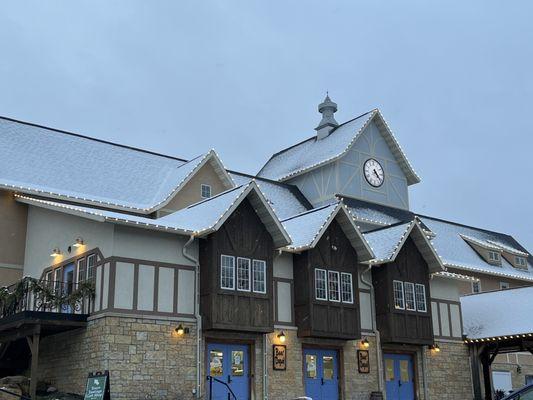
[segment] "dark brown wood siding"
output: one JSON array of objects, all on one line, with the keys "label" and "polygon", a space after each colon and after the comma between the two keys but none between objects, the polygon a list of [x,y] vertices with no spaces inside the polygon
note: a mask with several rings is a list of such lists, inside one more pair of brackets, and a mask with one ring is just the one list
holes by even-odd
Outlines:
[{"label": "dark brown wood siding", "polygon": [[[200,242],[200,308],[203,320],[203,329],[208,330],[217,329],[259,332],[273,332],[273,261],[274,247],[272,238],[257,215],[249,201],[245,199],[219,230]],[[221,255],[226,255],[266,261],[266,294],[220,289],[220,265]]]},{"label": "dark brown wood siding", "polygon": [[[408,238],[394,262],[374,267],[372,271],[373,283],[375,291],[376,314],[377,324],[383,343],[433,344],[433,337],[428,266],[411,238]],[[427,312],[411,311],[396,309],[394,305],[393,280],[425,285]]]},{"label": "dark brown wood siding", "polygon": [[[344,339],[358,339],[361,335],[358,290],[358,271],[357,254],[337,222],[333,221],[318,243],[316,247],[294,257],[294,293],[295,319],[298,329],[298,337],[318,337]],[[330,271],[347,272],[352,274],[353,294],[353,304],[318,300],[315,299],[315,287],[314,272],[315,268],[325,269]]]}]

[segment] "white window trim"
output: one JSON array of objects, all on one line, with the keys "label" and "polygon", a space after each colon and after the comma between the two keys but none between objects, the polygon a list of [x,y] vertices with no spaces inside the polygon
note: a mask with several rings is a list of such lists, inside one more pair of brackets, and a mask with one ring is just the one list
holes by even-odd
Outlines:
[{"label": "white window trim", "polygon": [[[251,286],[254,293],[266,294],[267,292],[267,272],[266,268],[267,268],[265,260],[261,260],[255,259],[251,261]],[[255,290],[254,284],[255,280],[255,271],[253,267],[253,262],[257,262],[261,263],[263,271],[264,281],[264,287],[265,289],[263,291]]]},{"label": "white window trim", "polygon": [[[314,279],[315,299],[317,300],[324,301],[328,301],[328,287],[327,270],[318,268],[315,268],[314,273]],[[318,296],[317,283],[317,272],[320,272],[318,271],[324,272],[324,279],[325,285],[324,289],[325,293],[325,298],[319,298]]]},{"label": "white window trim", "polygon": [[[343,303],[349,304],[353,304],[354,302],[354,297],[353,282],[353,278],[351,273],[342,272],[341,275],[341,283],[340,281],[341,289],[341,299]],[[343,294],[342,277],[345,276],[349,277],[350,286],[350,293],[351,301],[346,301],[342,298]]]},{"label": "white window trim", "polygon": [[[341,296],[340,279],[340,275],[338,271],[332,271],[328,270],[327,273],[327,294],[328,300],[332,302],[339,303],[341,302]],[[330,274],[338,276],[337,277],[337,300],[332,299],[330,295],[330,289],[329,285],[330,281]]]},{"label": "white window trim", "polygon": [[[251,285],[252,275],[252,267],[251,263],[252,263],[251,259],[243,257],[237,257],[235,266],[234,271],[235,269],[236,278],[235,282],[237,290],[237,291],[246,292],[251,292],[251,288],[252,284]],[[247,289],[243,289],[239,288],[239,260],[247,260],[248,262],[248,287]]]},{"label": "white window trim", "polygon": [[[221,255],[220,264],[220,288],[226,290],[235,290],[236,282],[235,283],[236,268],[235,257],[233,256],[225,255]],[[222,261],[224,257],[230,258],[233,259],[232,277],[232,281],[233,283],[232,287],[224,287],[223,285],[222,278],[223,280],[222,269],[223,265]]]},{"label": "white window trim", "polygon": [[509,283],[504,281],[501,281],[499,282],[500,290],[507,289],[510,287]]},{"label": "white window trim", "polygon": [[[210,185],[206,184],[201,184],[201,198],[204,199],[210,198],[212,195],[212,189]],[[204,196],[204,188],[208,188],[209,192],[209,196]]]},{"label": "white window trim", "polygon": [[[426,292],[426,288],[424,284],[416,284],[415,287],[415,303],[417,311],[420,312],[426,313],[427,311],[427,303]],[[416,295],[417,291],[416,292],[416,288],[418,288],[421,287],[424,301],[423,302],[424,306],[424,310],[419,309],[418,305],[419,305]]]},{"label": "white window trim", "polygon": [[[405,310],[405,298],[404,285],[403,281],[393,280],[393,294],[394,308],[398,310]],[[403,306],[401,307],[396,306],[396,296],[395,283],[399,283],[401,286],[402,300]]]},{"label": "white window trim", "polygon": [[[471,283],[472,293],[476,294],[477,293],[481,293],[482,291],[481,282],[479,281],[475,282],[473,282]],[[474,285],[477,284],[479,289],[480,290],[476,292],[474,289]]]},{"label": "white window trim", "polygon": [[[85,268],[86,270],[85,275],[86,273],[86,280],[88,280],[90,279],[89,272],[89,259],[94,259],[94,262],[92,266],[92,268],[93,272],[96,266],[96,255],[94,254],[90,254],[85,258],[86,262]],[[96,277],[96,274],[94,274],[94,277]]]},{"label": "white window trim", "polygon": [[[404,302],[405,310],[410,311],[417,311],[417,307],[416,296],[415,287],[414,283],[410,282],[404,282]],[[413,303],[413,308],[409,308],[408,306],[407,295],[407,287],[409,287],[412,289]]]},{"label": "white window trim", "polygon": [[490,261],[499,262],[500,260],[500,254],[498,252],[489,250],[488,255],[489,253],[489,259]]}]

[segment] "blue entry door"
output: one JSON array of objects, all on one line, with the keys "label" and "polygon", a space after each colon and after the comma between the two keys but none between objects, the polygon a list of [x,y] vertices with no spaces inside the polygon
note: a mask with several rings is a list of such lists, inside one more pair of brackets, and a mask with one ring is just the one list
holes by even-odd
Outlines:
[{"label": "blue entry door", "polygon": [[385,374],[386,386],[387,400],[414,400],[415,396],[414,383],[414,374],[413,361],[411,356],[406,354],[384,354],[385,364]]},{"label": "blue entry door", "polygon": [[[207,353],[207,368],[208,376],[215,378],[228,384],[238,400],[248,400],[250,397],[249,384],[249,373],[250,369],[249,362],[249,349],[247,345],[233,344],[209,343]],[[227,400],[229,391],[225,385],[214,380],[211,385],[207,379],[207,392],[209,400],[210,389],[212,392],[211,400]]]},{"label": "blue entry door", "polygon": [[[74,263],[66,265],[63,269],[63,276],[62,281],[63,279],[62,288],[63,294],[68,295],[72,294],[75,289],[75,282]],[[71,306],[67,305],[63,305],[62,310],[63,312],[70,313],[74,312]]]},{"label": "blue entry door", "polygon": [[314,400],[339,400],[339,394],[338,358],[336,350],[320,349],[315,349],[309,348],[304,350],[303,364],[304,371],[306,396],[310,397]]}]

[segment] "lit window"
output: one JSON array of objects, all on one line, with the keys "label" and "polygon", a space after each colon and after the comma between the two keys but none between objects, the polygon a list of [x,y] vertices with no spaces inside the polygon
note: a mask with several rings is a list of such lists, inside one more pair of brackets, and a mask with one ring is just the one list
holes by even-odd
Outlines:
[{"label": "lit window", "polygon": [[490,251],[489,252],[489,259],[490,261],[499,262],[500,260],[500,254],[498,252]]},{"label": "lit window", "polygon": [[515,256],[515,264],[520,267],[527,267],[527,262],[525,257]]},{"label": "lit window", "polygon": [[480,293],[481,291],[481,286],[479,281],[475,281],[477,282],[472,282],[472,292],[475,293]]},{"label": "lit window", "polygon": [[266,262],[261,260],[253,260],[253,291],[259,293],[266,293]]},{"label": "lit window", "polygon": [[426,312],[427,310],[426,297],[425,289],[425,285],[421,284],[416,284],[415,289],[416,301],[416,305],[417,311],[422,312]]},{"label": "lit window", "polygon": [[315,296],[317,300],[327,300],[327,294],[326,287],[327,285],[326,270],[320,269],[315,269]]},{"label": "lit window", "polygon": [[86,269],[87,267],[87,279],[89,280],[93,280],[95,277],[94,273],[94,269],[96,257],[94,254],[92,254],[87,257]]},{"label": "lit window", "polygon": [[244,291],[250,291],[250,259],[237,257],[237,290]]},{"label": "lit window", "polygon": [[510,287],[508,282],[500,282],[500,289],[508,289]]},{"label": "lit window", "polygon": [[329,299],[330,301],[339,302],[340,300],[339,273],[335,271],[328,271],[328,281],[329,289],[328,287],[329,295]]},{"label": "lit window", "polygon": [[221,289],[235,289],[235,258],[231,256],[223,255],[221,257]]},{"label": "lit window", "polygon": [[416,311],[415,298],[415,293],[414,284],[410,282],[406,282],[404,283],[405,293],[405,305],[407,310],[412,311]]},{"label": "lit window", "polygon": [[353,293],[352,274],[350,273],[341,273],[341,292],[342,302],[347,303],[353,303]]},{"label": "lit window", "polygon": [[202,184],[201,187],[201,197],[204,198],[210,198],[211,196],[211,187],[210,185]]},{"label": "lit window", "polygon": [[404,298],[404,293],[403,282],[394,280],[393,283],[394,305],[396,309],[405,309]]}]

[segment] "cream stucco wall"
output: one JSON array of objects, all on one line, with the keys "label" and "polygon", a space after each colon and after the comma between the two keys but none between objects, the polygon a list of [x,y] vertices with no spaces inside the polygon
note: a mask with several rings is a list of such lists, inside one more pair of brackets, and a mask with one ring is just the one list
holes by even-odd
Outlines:
[{"label": "cream stucco wall", "polygon": [[24,261],[25,241],[27,225],[27,206],[16,202],[11,192],[0,190],[0,286],[12,284],[22,276],[22,272]]}]

